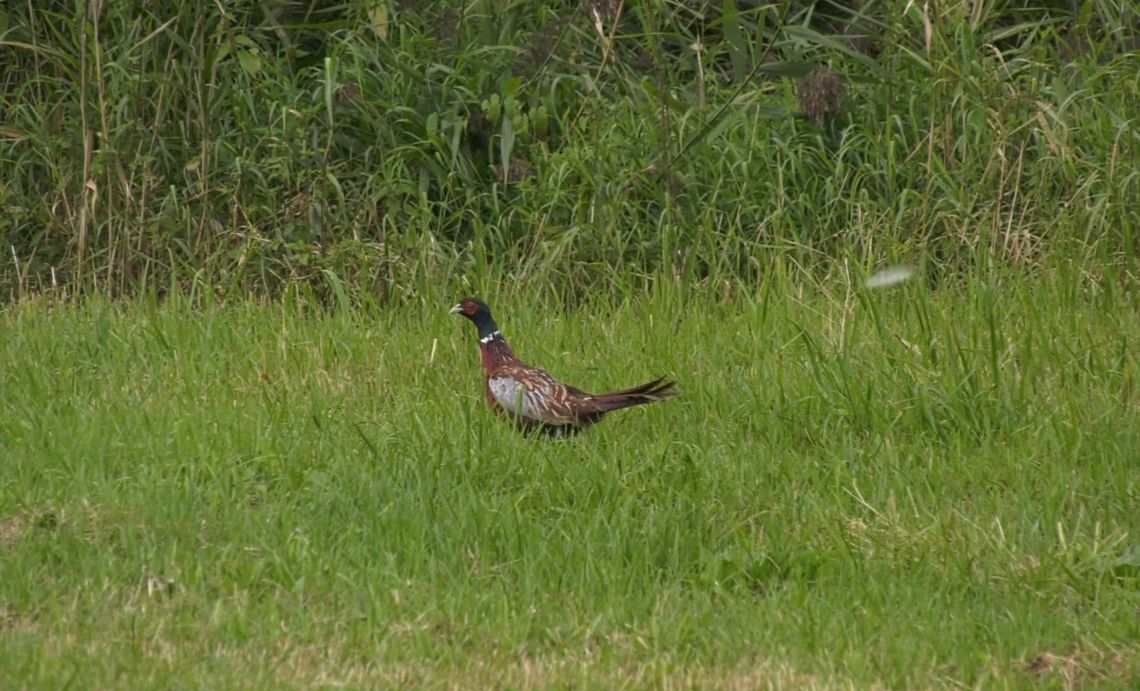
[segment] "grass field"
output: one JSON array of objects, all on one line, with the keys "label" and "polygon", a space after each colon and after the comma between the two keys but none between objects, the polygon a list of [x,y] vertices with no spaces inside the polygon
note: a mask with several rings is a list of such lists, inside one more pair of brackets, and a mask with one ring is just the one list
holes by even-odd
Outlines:
[{"label": "grass field", "polygon": [[586,389],[623,385],[666,373],[679,379],[683,398],[615,414],[587,434],[563,442],[522,437],[483,408],[474,334],[467,322],[445,314],[455,295],[394,309],[319,311],[301,300],[192,308],[178,298],[159,303],[10,304],[0,315],[0,488],[0,677],[17,687],[483,686],[832,687],[1127,687],[1140,681],[1140,425],[1139,305],[1114,277],[1045,272],[1035,279],[995,276],[932,291],[922,279],[878,293],[863,291],[841,275],[813,284],[773,271],[764,285],[695,291],[661,281],[643,295],[570,308],[520,294],[487,294],[519,355]]},{"label": "grass field", "polygon": [[[158,1],[0,4],[0,651],[0,688],[554,687],[719,688],[1140,688],[1140,320],[1136,260],[1140,253],[1140,39],[1135,1],[630,2]],[[615,414],[581,437],[560,441],[524,437],[485,410],[473,329],[446,309],[471,291],[488,298],[520,356],[589,391],[635,385],[662,374],[679,380],[681,398]],[[913,281],[871,291],[853,266],[920,265]]]}]

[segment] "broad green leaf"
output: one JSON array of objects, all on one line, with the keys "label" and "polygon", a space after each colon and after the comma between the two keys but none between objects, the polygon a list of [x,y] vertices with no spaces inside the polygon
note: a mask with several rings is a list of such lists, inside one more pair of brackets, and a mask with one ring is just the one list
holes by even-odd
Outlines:
[{"label": "broad green leaf", "polygon": [[763,65],[756,70],[760,73],[793,79],[800,79],[808,75],[818,67],[815,63],[795,61],[782,62],[774,62]]},{"label": "broad green leaf", "polygon": [[381,39],[387,40],[389,31],[389,17],[387,5],[382,2],[378,2],[371,8],[371,22],[373,28]]},{"label": "broad green leaf", "polygon": [[882,68],[876,60],[852,48],[845,40],[820,33],[805,26],[793,25],[785,27],[785,32],[790,38],[831,50],[839,52],[875,72],[882,72]]},{"label": "broad green leaf", "polygon": [[500,134],[500,161],[504,171],[504,176],[509,168],[510,160],[515,142],[515,131],[514,126],[510,117],[503,117]]},{"label": "broad green leaf", "polygon": [[261,71],[261,60],[259,55],[253,51],[241,49],[237,54],[239,62],[243,70],[250,76],[255,76]]}]

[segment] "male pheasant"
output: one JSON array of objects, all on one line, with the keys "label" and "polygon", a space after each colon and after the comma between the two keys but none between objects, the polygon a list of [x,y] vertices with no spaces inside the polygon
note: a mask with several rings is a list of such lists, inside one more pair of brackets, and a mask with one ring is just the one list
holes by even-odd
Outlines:
[{"label": "male pheasant", "polygon": [[597,422],[608,412],[623,408],[656,402],[675,395],[674,382],[660,378],[637,387],[599,395],[593,395],[556,381],[547,371],[525,364],[516,357],[499,330],[486,303],[475,297],[462,298],[450,311],[468,318],[478,328],[486,399],[495,412],[511,417],[519,428],[525,431],[540,431],[555,435],[573,434]]}]

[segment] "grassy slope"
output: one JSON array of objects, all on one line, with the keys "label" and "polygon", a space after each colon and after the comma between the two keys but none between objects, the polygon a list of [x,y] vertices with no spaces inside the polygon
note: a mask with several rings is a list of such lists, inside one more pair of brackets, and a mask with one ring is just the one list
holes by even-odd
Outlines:
[{"label": "grassy slope", "polygon": [[522,355],[589,389],[674,373],[686,391],[683,399],[614,416],[588,435],[558,443],[521,437],[483,411],[470,326],[445,316],[445,302],[391,312],[321,316],[292,305],[242,305],[196,312],[180,305],[12,305],[1,315],[0,512],[0,676],[29,686],[57,686],[70,679],[95,687],[424,683],[790,685],[925,686],[960,683],[1125,685],[1138,679],[1137,377],[1140,306],[1106,282],[1082,288],[1078,276],[982,281],[930,294],[918,283],[871,295],[848,291],[841,280],[804,290],[774,274],[752,293],[683,295],[667,286],[619,305],[598,303],[572,315],[525,298],[500,297],[500,321]]}]

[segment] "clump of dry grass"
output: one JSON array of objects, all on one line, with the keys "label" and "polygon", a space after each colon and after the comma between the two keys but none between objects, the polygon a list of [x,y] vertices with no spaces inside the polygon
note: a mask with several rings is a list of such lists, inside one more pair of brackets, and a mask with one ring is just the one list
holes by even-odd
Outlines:
[{"label": "clump of dry grass", "polygon": [[847,92],[842,78],[833,69],[825,68],[813,72],[800,81],[795,90],[797,100],[802,111],[814,122],[821,125],[834,119],[841,111]]}]

